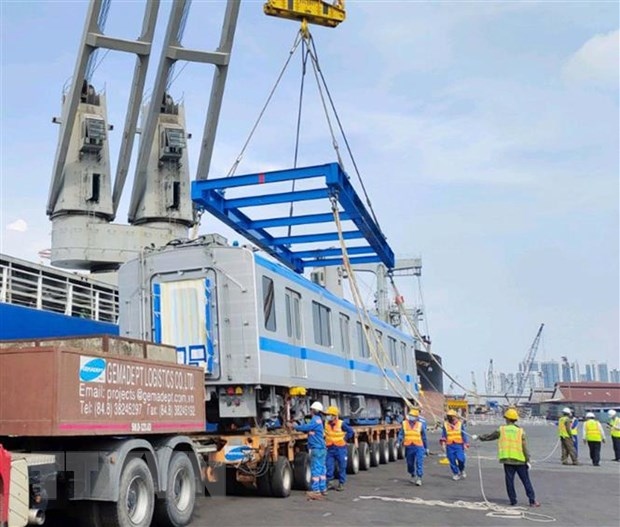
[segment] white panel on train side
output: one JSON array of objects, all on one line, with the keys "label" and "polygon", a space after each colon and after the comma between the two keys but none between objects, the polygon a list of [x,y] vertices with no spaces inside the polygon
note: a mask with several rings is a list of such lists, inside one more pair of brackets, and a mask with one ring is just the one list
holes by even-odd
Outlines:
[{"label": "white panel on train side", "polygon": [[215,295],[215,278],[213,270],[203,278],[166,281],[157,281],[152,284],[154,336],[154,342],[175,345],[178,363],[203,367],[207,376],[218,378],[220,373],[218,343],[216,334],[217,316],[213,299]]}]

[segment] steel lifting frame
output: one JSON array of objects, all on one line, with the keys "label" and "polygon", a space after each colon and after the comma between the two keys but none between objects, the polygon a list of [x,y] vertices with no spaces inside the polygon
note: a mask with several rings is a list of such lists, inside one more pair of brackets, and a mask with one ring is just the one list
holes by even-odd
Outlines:
[{"label": "steel lifting frame", "polygon": [[[191,198],[197,206],[207,211],[253,243],[295,271],[301,273],[308,267],[318,267],[343,264],[341,248],[314,248],[306,250],[293,250],[296,245],[338,241],[339,237],[336,228],[331,232],[324,232],[278,237],[268,232],[268,228],[295,226],[334,222],[333,213],[319,213],[253,220],[240,209],[253,207],[312,200],[327,200],[335,196],[341,208],[340,219],[351,221],[357,229],[343,231],[344,240],[365,239],[369,244],[365,246],[348,248],[347,252],[353,265],[366,263],[381,262],[389,269],[393,268],[395,263],[394,255],[379,227],[365,208],[346,175],[338,163],[329,164],[197,181],[192,182]],[[324,186],[320,188],[226,199],[225,194],[228,189],[299,180],[310,178],[324,178]]]}]

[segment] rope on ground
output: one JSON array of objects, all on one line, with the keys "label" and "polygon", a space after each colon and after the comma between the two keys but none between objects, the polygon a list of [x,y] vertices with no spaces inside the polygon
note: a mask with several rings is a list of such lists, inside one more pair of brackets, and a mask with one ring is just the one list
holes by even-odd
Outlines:
[{"label": "rope on ground", "polygon": [[489,511],[486,516],[498,518],[513,519],[523,519],[538,522],[555,522],[556,518],[543,514],[530,512],[523,508],[519,507],[506,507],[495,504],[488,500],[485,493],[482,472],[481,456],[480,455],[479,449],[477,449],[477,455],[479,479],[481,492],[484,502],[483,502]]}]

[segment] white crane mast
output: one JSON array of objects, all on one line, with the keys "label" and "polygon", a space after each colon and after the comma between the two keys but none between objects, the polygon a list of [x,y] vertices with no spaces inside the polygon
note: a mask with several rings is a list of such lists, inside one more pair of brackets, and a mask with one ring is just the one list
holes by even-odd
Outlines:
[{"label": "white crane mast", "polygon": [[[218,49],[212,52],[184,48],[181,43],[184,24],[190,8],[190,0],[173,1],[151,100],[144,116],[138,158],[129,209],[129,225],[114,224],[130,164],[160,1],[156,0],[146,2],[141,34],[135,41],[104,35],[103,27],[110,0],[91,0],[70,90],[63,100],[62,118],[53,120],[61,125],[46,213],[52,221],[52,264],[60,267],[98,271],[113,270],[148,245],[163,245],[173,239],[187,236],[187,231],[195,222],[190,196],[184,112],[182,105],[176,104],[168,91],[170,72],[177,61],[200,62],[215,66],[199,159],[197,179],[207,179],[240,4],[240,0],[227,0]],[[97,92],[87,76],[93,55],[100,48],[133,53],[137,56],[114,184],[112,188],[105,94]]]}]

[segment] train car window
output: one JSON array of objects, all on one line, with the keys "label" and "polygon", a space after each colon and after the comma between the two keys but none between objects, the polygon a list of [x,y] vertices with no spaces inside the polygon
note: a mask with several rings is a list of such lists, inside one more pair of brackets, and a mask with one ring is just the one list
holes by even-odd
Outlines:
[{"label": "train car window", "polygon": [[404,369],[407,369],[408,364],[407,357],[407,345],[404,341],[400,343],[401,353],[401,364]]},{"label": "train car window", "polygon": [[340,342],[342,351],[345,357],[350,357],[350,320],[348,316],[342,313],[340,313],[339,321],[340,325]]},{"label": "train car window", "polygon": [[370,355],[367,338],[361,323],[357,321],[357,335],[359,347],[359,356],[362,358],[366,358],[370,357]]},{"label": "train car window", "polygon": [[398,359],[397,352],[396,339],[392,338],[393,337],[388,337],[388,345],[390,361],[393,366],[398,366]]},{"label": "train car window", "polygon": [[270,277],[262,276],[263,300],[263,307],[265,328],[270,331],[276,331],[276,318],[274,296],[275,298],[274,283]]},{"label": "train car window", "polygon": [[285,291],[285,303],[286,315],[287,335],[292,338],[294,336],[296,340],[301,340],[302,331],[301,330],[301,295],[295,291],[287,288]]},{"label": "train car window", "polygon": [[382,347],[383,340],[383,334],[380,330],[375,330],[376,338],[376,340],[374,344],[375,348],[378,353],[385,353],[381,351]]},{"label": "train car window", "polygon": [[312,305],[313,315],[313,319],[314,339],[315,343],[324,346],[332,346],[331,331],[331,311],[328,307],[313,301]]}]

